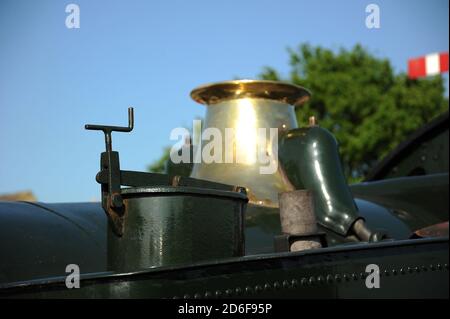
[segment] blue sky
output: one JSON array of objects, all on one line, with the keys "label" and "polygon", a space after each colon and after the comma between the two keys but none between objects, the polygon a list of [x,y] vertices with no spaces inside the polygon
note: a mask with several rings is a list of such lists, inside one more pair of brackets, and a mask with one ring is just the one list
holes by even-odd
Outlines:
[{"label": "blue sky", "polygon": [[[107,1],[95,0],[49,1],[0,0],[0,194],[31,189],[41,201],[53,202],[98,200],[100,189],[94,178],[99,166],[99,153],[105,148],[101,133],[83,130],[84,123],[126,124],[126,108],[131,105],[135,107],[136,125],[132,134],[117,133],[113,137],[113,147],[120,152],[122,169],[142,170],[160,155],[163,146],[174,144],[168,139],[171,129],[178,126],[191,126],[193,118],[204,115],[204,107],[190,100],[189,91],[200,84],[235,78],[255,78],[264,66],[271,65],[285,74],[289,72],[287,47],[294,47],[303,42],[335,49],[342,47],[350,48],[360,42],[377,56],[389,58],[397,72],[405,71],[408,58],[441,51],[449,51],[449,0],[326,1],[274,0],[228,1]],[[365,7],[372,2],[378,4],[381,11],[381,29],[365,28]],[[70,2],[80,6],[81,29],[67,29],[65,8]]]}]

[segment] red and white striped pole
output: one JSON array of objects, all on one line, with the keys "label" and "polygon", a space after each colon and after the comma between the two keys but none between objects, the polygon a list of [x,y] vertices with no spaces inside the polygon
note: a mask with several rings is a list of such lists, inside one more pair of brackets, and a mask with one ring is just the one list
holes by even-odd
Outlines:
[{"label": "red and white striped pole", "polygon": [[428,76],[436,75],[441,73],[448,72],[449,68],[449,52],[443,52],[441,53],[434,53],[424,56],[408,60],[408,77],[411,79],[415,79]]}]

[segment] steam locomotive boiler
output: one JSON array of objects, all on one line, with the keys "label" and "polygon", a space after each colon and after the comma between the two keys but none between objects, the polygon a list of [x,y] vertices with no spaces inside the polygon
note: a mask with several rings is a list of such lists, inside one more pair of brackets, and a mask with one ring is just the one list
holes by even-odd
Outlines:
[{"label": "steam locomotive boiler", "polygon": [[[86,129],[102,131],[105,138],[105,150],[100,156],[100,169],[94,180],[100,185],[101,202],[58,204],[23,202],[0,202],[0,296],[11,298],[251,298],[371,298],[448,297],[448,112],[419,130],[378,165],[364,182],[350,186],[346,183],[335,137],[312,117],[307,125],[298,125],[294,112],[311,96],[307,89],[290,84],[270,81],[240,80],[205,85],[192,91],[191,98],[207,107],[202,129],[203,138],[195,139],[174,154],[185,161],[169,160],[165,174],[122,170],[118,151],[113,150],[112,132],[131,132],[134,125],[134,110],[129,108],[129,126],[86,125]],[[68,285],[67,268],[74,264],[80,272],[79,285]],[[379,285],[370,285],[371,275],[378,276]]]}]

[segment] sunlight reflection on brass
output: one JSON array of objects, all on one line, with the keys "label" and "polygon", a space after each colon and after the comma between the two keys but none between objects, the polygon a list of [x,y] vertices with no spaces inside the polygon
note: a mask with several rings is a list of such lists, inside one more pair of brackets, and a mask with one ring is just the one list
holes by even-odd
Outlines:
[{"label": "sunlight reflection on brass", "polygon": [[[240,80],[224,82],[202,86],[192,91],[191,96],[196,101],[207,106],[207,110],[203,125],[202,130],[211,127],[218,128],[224,137],[226,128],[234,129],[234,134],[229,144],[233,146],[233,163],[226,163],[225,158],[226,146],[222,140],[223,152],[223,163],[194,163],[191,177],[247,187],[250,203],[268,207],[278,207],[278,193],[295,189],[288,180],[284,171],[278,163],[278,153],[270,140],[270,128],[278,129],[278,135],[282,132],[298,127],[294,108],[307,100],[310,94],[307,90],[298,86],[284,83],[271,81]],[[276,165],[274,174],[261,174],[260,167],[270,165],[261,161],[261,154],[269,162]],[[266,136],[258,134],[258,128],[266,128]]]},{"label": "sunlight reflection on brass", "polygon": [[237,101],[238,105],[238,110],[236,122],[236,155],[235,162],[247,165],[252,165],[256,163],[257,130],[256,123],[256,116],[253,103],[250,99],[242,99]]}]

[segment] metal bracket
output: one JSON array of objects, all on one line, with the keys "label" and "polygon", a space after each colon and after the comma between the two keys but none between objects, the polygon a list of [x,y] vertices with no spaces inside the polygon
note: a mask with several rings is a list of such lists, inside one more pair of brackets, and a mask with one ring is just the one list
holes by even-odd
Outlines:
[{"label": "metal bracket", "polygon": [[326,238],[326,233],[322,232],[317,232],[315,233],[300,235],[288,234],[284,233],[280,235],[274,236],[274,248],[275,252],[290,252],[290,247],[295,241],[304,240],[319,239],[323,248],[328,246]]},{"label": "metal bracket", "polygon": [[121,193],[121,173],[120,168],[119,153],[115,151],[112,151],[112,132],[132,132],[134,125],[134,114],[133,109],[131,106],[128,110],[128,126],[124,127],[100,125],[95,125],[89,124],[85,125],[85,129],[90,130],[102,130],[105,136],[105,143],[106,151],[101,153],[100,168],[101,172],[105,172],[107,176],[107,183],[101,183],[101,188],[102,206],[108,217],[114,232],[121,237],[123,233],[123,225],[124,205]]}]

